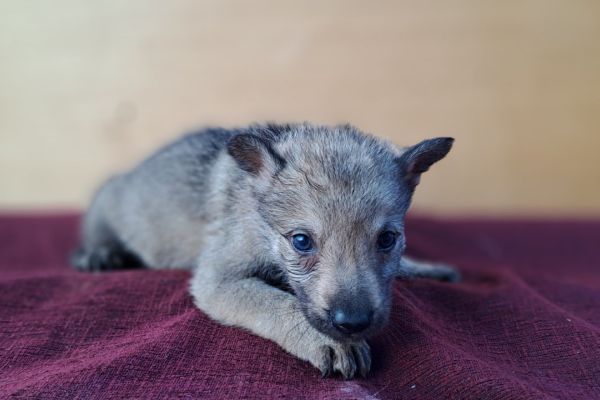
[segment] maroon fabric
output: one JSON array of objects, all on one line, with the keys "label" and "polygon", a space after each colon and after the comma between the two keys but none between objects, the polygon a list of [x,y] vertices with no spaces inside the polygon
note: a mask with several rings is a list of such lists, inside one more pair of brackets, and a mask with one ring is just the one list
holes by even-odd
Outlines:
[{"label": "maroon fabric", "polygon": [[411,255],[446,261],[460,266],[466,280],[456,285],[428,281],[398,282],[394,288],[395,301],[390,326],[372,341],[374,368],[368,380],[321,379],[317,370],[289,355],[274,344],[235,328],[219,326],[194,307],[187,292],[187,271],[134,271],[94,274],[77,273],[69,268],[65,258],[76,242],[76,216],[7,217],[0,217],[0,397],[45,398],[320,398],[325,399],[468,398],[505,399],[544,398],[583,399],[600,398],[600,222],[532,222],[520,221],[434,220],[413,217],[406,226]]}]

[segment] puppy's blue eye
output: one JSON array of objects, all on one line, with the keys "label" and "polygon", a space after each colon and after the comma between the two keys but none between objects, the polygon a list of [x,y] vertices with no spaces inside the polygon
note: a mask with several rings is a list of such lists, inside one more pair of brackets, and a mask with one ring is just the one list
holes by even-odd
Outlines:
[{"label": "puppy's blue eye", "polygon": [[377,241],[377,245],[380,250],[388,251],[392,249],[394,246],[396,242],[396,235],[394,232],[390,231],[386,231],[382,233],[378,237]]},{"label": "puppy's blue eye", "polygon": [[297,234],[292,236],[292,243],[295,249],[300,252],[307,252],[311,250],[313,246],[312,247],[312,242],[309,236],[304,234]]}]

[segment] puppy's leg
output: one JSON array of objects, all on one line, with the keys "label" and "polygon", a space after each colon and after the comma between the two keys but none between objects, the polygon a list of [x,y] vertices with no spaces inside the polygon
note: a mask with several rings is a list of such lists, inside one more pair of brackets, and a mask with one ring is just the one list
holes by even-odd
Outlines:
[{"label": "puppy's leg", "polygon": [[214,268],[199,267],[191,281],[191,292],[197,306],[212,318],[225,324],[245,328],[257,335],[275,342],[288,352],[303,360],[307,361],[320,370],[323,376],[339,371],[345,378],[350,378],[359,372],[363,377],[369,372],[371,361],[370,350],[366,342],[362,340],[354,343],[343,343],[337,342],[312,327],[302,313],[298,299],[293,295],[271,286],[256,277],[244,278],[227,277]]},{"label": "puppy's leg", "polygon": [[144,267],[142,260],[133,252],[128,249],[108,222],[106,215],[106,209],[117,208],[119,203],[110,198],[114,188],[109,180],[101,189],[84,217],[82,233],[82,243],[72,254],[70,259],[72,266],[81,271],[103,271],[136,268]]},{"label": "puppy's leg", "polygon": [[417,261],[409,257],[403,256],[400,263],[399,276],[410,278],[414,277],[435,279],[436,280],[450,282],[459,282],[461,279],[460,273],[452,267],[447,265],[427,262]]},{"label": "puppy's leg", "polygon": [[70,259],[71,265],[79,271],[88,272],[94,272],[114,270],[143,268],[144,264],[138,256],[132,252],[128,250],[118,242],[114,242],[94,247],[81,246],[72,253]]}]

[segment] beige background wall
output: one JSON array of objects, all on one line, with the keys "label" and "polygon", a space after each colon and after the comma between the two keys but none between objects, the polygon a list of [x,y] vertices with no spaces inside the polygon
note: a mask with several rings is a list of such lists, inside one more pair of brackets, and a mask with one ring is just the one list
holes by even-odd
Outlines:
[{"label": "beige background wall", "polygon": [[79,1],[38,1],[0,0],[0,208],[59,208],[83,206],[97,182],[113,171],[132,164],[156,146],[193,127],[205,124],[237,125],[264,119],[334,123],[347,121],[404,145],[435,135],[454,135],[457,139],[455,151],[425,177],[416,200],[419,209],[447,213],[475,213],[600,214],[600,1],[567,0],[485,1],[289,1],[277,0]]}]

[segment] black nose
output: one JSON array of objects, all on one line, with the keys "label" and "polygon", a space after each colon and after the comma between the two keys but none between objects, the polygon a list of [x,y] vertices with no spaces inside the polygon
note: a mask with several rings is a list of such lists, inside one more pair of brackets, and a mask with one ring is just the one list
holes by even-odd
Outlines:
[{"label": "black nose", "polygon": [[343,333],[347,334],[358,333],[363,331],[368,328],[371,323],[372,317],[372,312],[367,312],[361,311],[351,312],[338,309],[332,311],[332,322],[336,329]]}]

